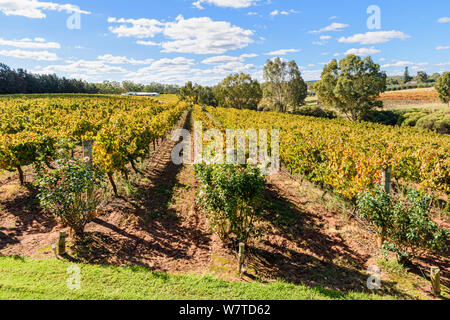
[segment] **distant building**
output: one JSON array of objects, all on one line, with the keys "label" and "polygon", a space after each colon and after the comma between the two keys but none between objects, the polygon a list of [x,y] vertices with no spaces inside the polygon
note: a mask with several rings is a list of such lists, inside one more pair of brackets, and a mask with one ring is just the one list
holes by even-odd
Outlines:
[{"label": "distant building", "polygon": [[155,93],[139,92],[127,92],[129,93],[125,93],[121,95],[138,96],[146,96],[155,97],[159,97],[160,95],[159,93]]}]

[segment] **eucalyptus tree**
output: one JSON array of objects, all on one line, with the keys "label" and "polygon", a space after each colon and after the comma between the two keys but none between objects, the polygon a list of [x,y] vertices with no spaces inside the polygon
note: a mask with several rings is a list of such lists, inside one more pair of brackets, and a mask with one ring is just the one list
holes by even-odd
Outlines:
[{"label": "eucalyptus tree", "polygon": [[355,55],[348,55],[338,62],[335,58],[329,64],[324,66],[320,81],[316,82],[314,86],[318,96],[319,101],[329,106],[334,107],[353,120],[359,120],[370,111],[377,107],[382,109],[383,105],[378,99],[379,95],[386,90],[386,74],[380,70],[379,64],[374,63],[370,56],[363,59]]},{"label": "eucalyptus tree", "polygon": [[264,68],[264,79],[266,82],[264,86],[264,98],[270,105],[271,109],[281,112],[287,112],[289,108],[294,110],[298,107],[304,104],[307,96],[307,86],[301,75],[298,66],[295,61],[286,61],[279,58],[274,58],[276,59],[268,60]]}]

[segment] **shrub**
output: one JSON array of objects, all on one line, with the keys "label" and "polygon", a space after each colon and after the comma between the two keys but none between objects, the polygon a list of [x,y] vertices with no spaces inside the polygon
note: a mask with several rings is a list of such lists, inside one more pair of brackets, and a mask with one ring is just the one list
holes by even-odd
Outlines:
[{"label": "shrub", "polygon": [[362,118],[363,121],[371,122],[381,124],[394,126],[397,125],[400,117],[400,114],[392,111],[380,111],[374,110],[369,112],[365,115]]},{"label": "shrub", "polygon": [[378,187],[373,190],[368,191],[359,196],[357,204],[357,208],[362,218],[375,228],[383,248],[395,252],[398,256],[400,261],[404,261],[417,256],[428,250],[443,252],[447,251],[446,244],[450,234],[448,230],[444,228],[440,228],[430,217],[431,206],[430,208],[431,197],[427,195],[423,195],[415,190],[410,190],[404,200],[398,197],[393,197],[385,193],[381,187]]},{"label": "shrub", "polygon": [[302,107],[301,107],[296,110],[295,110],[294,114],[298,115],[307,116],[317,117],[320,118],[335,119],[337,118],[337,114],[333,111],[324,109],[319,107],[315,107],[306,106]]},{"label": "shrub", "polygon": [[417,123],[418,120],[428,115],[428,113],[424,112],[408,112],[410,113],[405,113],[399,120],[399,124],[403,127],[415,127]]},{"label": "shrub", "polygon": [[233,237],[240,242],[246,242],[250,237],[259,236],[261,231],[255,226],[255,221],[261,213],[263,196],[262,195],[265,183],[265,179],[258,168],[251,166],[217,165],[212,165],[200,164],[195,166],[195,172],[202,185],[201,190],[197,200],[206,210],[212,228],[224,242],[228,242]]},{"label": "shrub", "polygon": [[416,126],[423,129],[427,129],[435,131],[442,134],[449,134],[450,132],[450,114],[440,113],[435,113],[433,114],[427,115],[421,118],[417,121]]},{"label": "shrub", "polygon": [[446,252],[446,242],[449,236],[449,231],[438,226],[430,217],[430,209],[431,197],[427,195],[423,195],[414,190],[410,190],[404,201],[396,201],[392,209],[393,212],[392,217],[391,226],[388,230],[388,237],[390,242],[386,244],[386,248],[391,250],[397,253],[401,260],[406,260],[410,257],[414,257],[420,254],[421,251],[428,250]]},{"label": "shrub", "polygon": [[53,214],[59,218],[63,224],[72,228],[77,236],[83,236],[85,225],[97,216],[97,210],[100,200],[91,193],[92,188],[99,187],[103,178],[103,174],[96,168],[91,168],[87,162],[89,159],[78,161],[71,159],[69,154],[64,151],[60,150],[54,169],[50,169],[38,167],[38,174],[36,180],[36,184],[39,192],[38,198],[43,209],[48,212]]}]

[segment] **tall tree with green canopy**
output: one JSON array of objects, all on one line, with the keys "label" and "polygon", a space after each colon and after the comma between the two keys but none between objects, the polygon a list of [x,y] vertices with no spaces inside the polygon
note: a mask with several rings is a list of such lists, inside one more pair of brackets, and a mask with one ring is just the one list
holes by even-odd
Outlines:
[{"label": "tall tree with green canopy", "polygon": [[249,109],[256,110],[262,98],[262,90],[258,81],[252,79],[250,75],[242,73],[237,73],[228,76],[220,83],[215,87],[213,91],[219,106],[226,108]]},{"label": "tall tree with green canopy", "polygon": [[405,67],[405,70],[403,78],[403,83],[405,84],[411,81],[412,79],[412,78],[409,73],[409,68],[407,67]]},{"label": "tall tree with green canopy", "polygon": [[190,81],[186,83],[186,85],[181,88],[179,93],[178,96],[181,101],[184,101],[191,105],[192,105],[196,104],[198,100],[198,96],[197,91],[191,81]]},{"label": "tall tree with green canopy", "polygon": [[440,99],[443,103],[447,103],[450,107],[450,72],[446,72],[440,77],[439,77],[435,86],[435,87],[438,92]]},{"label": "tall tree with green canopy", "polygon": [[324,67],[320,81],[316,82],[314,86],[320,101],[325,104],[334,107],[346,115],[354,121],[359,120],[370,111],[375,108],[382,108],[382,102],[377,100],[380,94],[386,90],[386,81],[387,77],[385,73],[380,71],[379,64],[374,63],[370,56],[363,59],[355,55],[348,55],[338,62],[334,58],[329,64]]},{"label": "tall tree with green canopy", "polygon": [[290,107],[293,110],[304,104],[307,96],[307,86],[302,77],[296,62],[293,60],[288,62],[278,58],[267,61],[264,70],[264,79],[266,82],[264,88],[264,98],[269,101],[272,109],[281,112],[287,112]]},{"label": "tall tree with green canopy", "polygon": [[418,82],[422,83],[426,83],[427,82],[429,78],[427,73],[423,71],[418,71],[417,74],[417,78]]}]

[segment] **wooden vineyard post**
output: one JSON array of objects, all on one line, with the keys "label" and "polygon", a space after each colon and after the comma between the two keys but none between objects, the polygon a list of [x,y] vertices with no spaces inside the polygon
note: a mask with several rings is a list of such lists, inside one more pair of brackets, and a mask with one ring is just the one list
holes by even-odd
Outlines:
[{"label": "wooden vineyard post", "polygon": [[[387,167],[389,168],[384,168],[382,174],[382,183],[384,191],[386,194],[391,195],[392,191],[392,167]],[[381,229],[380,232],[378,239],[378,245],[381,249],[383,245],[385,240],[385,230]]]},{"label": "wooden vineyard post", "polygon": [[238,257],[239,267],[239,276],[242,277],[243,272],[243,268],[245,256],[245,245],[244,243],[240,243],[239,246],[239,253]]},{"label": "wooden vineyard post", "polygon": [[[83,140],[82,145],[83,143],[83,155],[84,159],[88,164],[88,165],[92,170],[93,164],[93,144],[92,140]],[[93,186],[92,188],[91,186],[87,192],[87,201],[90,203],[92,199],[93,193]]]},{"label": "wooden vineyard post", "polygon": [[392,167],[388,167],[388,168],[383,169],[382,180],[382,182],[384,189],[385,192],[390,195],[392,190]]},{"label": "wooden vineyard post", "polygon": [[59,256],[65,255],[66,253],[66,233],[63,231],[61,231],[59,235],[58,246],[58,252]]},{"label": "wooden vineyard post", "polygon": [[434,294],[439,297],[441,295],[440,276],[440,269],[437,267],[431,267],[431,269],[430,276],[432,289]]},{"label": "wooden vineyard post", "polygon": [[93,142],[90,140],[84,140],[83,143],[83,156],[86,160],[86,161],[92,169],[93,163]]}]

